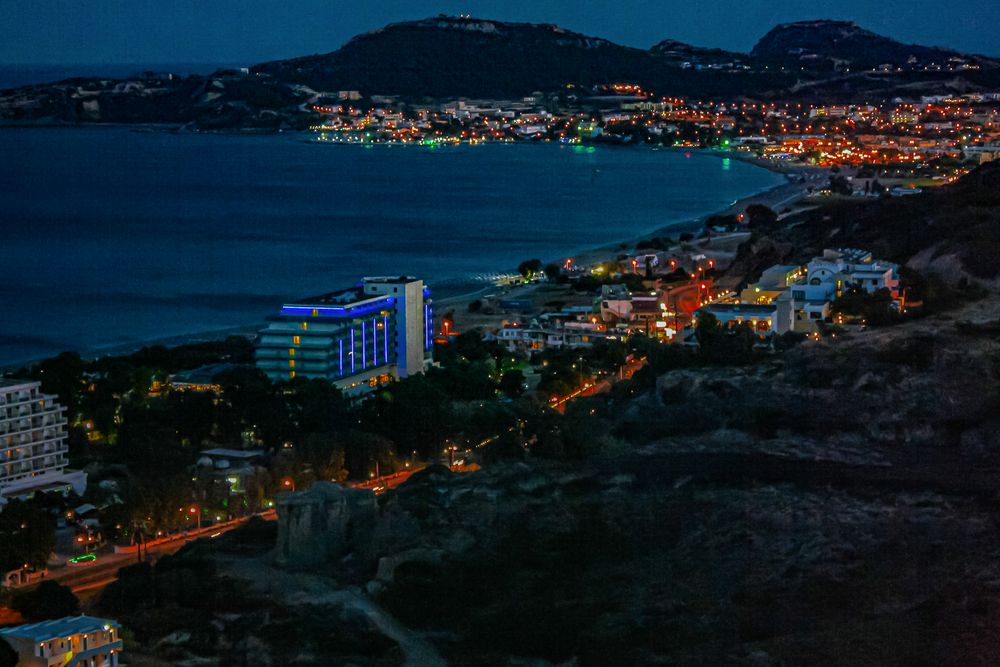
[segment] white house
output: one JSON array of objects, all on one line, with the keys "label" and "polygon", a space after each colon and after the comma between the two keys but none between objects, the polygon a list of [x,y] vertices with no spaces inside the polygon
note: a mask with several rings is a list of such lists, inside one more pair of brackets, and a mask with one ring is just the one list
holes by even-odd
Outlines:
[{"label": "white house", "polygon": [[116,667],[122,650],[122,640],[120,634],[120,626],[116,621],[86,616],[76,616],[0,629],[0,640],[4,640],[18,653],[18,667]]}]

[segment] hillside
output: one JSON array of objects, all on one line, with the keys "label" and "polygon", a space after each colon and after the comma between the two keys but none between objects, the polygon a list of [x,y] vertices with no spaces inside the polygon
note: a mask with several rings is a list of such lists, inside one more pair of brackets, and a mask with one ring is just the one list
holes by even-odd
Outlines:
[{"label": "hillside", "polygon": [[994,68],[1000,65],[996,60],[972,55],[965,55],[951,49],[905,44],[862,28],[853,22],[823,20],[781,24],[769,31],[752,49],[751,56],[759,60],[776,61],[789,66],[813,68],[833,68],[837,66],[854,69],[869,69],[887,65],[897,68],[914,68],[937,67],[945,70],[949,66],[978,66]]},{"label": "hillside", "polygon": [[422,20],[398,23],[358,36],[333,52],[257,64],[246,74],[223,70],[209,76],[144,75],[126,80],[83,78],[0,91],[0,123],[23,124],[99,122],[192,124],[200,129],[301,129],[310,123],[304,104],[325,94],[354,89],[365,95],[395,95],[409,101],[462,97],[516,99],[540,91],[564,102],[587,102],[595,87],[613,83],[634,83],[655,95],[710,99],[803,99],[811,102],[861,100],[992,90],[1000,86],[1000,61],[980,56],[963,55],[947,49],[906,45],[844,22],[818,21],[777,26],[748,54],[698,47],[666,38],[647,50],[617,44],[548,24],[513,23],[472,18],[439,16]]},{"label": "hillside", "polygon": [[[320,90],[349,89],[414,97],[519,97],[535,91],[550,92],[564,90],[568,84],[584,88],[584,96],[590,86],[618,82],[636,83],[651,91],[673,91],[679,94],[724,92],[734,79],[715,72],[695,72],[680,69],[679,54],[690,53],[702,58],[726,54],[672,42],[648,51],[619,45],[601,38],[586,36],[554,25],[514,23],[442,16],[425,20],[399,23],[356,37],[335,52],[260,64],[252,70]],[[746,87],[750,82],[768,88],[788,82],[775,75],[739,75],[738,87]]]}]

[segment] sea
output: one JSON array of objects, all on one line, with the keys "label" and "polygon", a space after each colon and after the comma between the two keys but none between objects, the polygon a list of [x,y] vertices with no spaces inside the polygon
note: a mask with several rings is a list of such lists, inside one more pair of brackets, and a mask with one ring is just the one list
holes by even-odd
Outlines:
[{"label": "sea", "polygon": [[783,177],[746,163],[714,155],[643,147],[590,147],[548,144],[424,147],[393,145],[360,146],[310,143],[308,134],[179,134],[157,128],[91,127],[62,128],[0,128],[0,366],[74,350],[93,357],[154,342],[259,324],[285,301],[354,285],[362,276],[409,274],[427,279],[437,297],[472,291],[527,258],[553,260],[691,220],[783,182]]}]

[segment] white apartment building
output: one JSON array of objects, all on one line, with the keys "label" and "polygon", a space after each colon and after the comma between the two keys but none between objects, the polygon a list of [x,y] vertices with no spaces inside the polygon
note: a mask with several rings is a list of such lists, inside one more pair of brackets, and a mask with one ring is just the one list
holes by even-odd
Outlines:
[{"label": "white apartment building", "polygon": [[57,403],[54,396],[44,394],[39,391],[40,382],[0,379],[0,506],[10,498],[28,496],[37,492],[59,491],[65,493],[73,490],[82,494],[86,487],[86,474],[81,471],[66,470],[67,445],[65,408]]},{"label": "white apartment building", "polygon": [[120,635],[120,626],[116,621],[86,616],[77,616],[0,629],[0,641],[6,641],[18,654],[18,667],[116,667],[123,645]]}]

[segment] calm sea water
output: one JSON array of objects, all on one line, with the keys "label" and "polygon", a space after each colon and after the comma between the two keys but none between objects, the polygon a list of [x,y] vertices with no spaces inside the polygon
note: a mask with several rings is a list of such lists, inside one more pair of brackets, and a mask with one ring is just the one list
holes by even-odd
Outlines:
[{"label": "calm sea water", "polygon": [[68,350],[96,353],[113,347],[255,323],[276,309],[283,299],[306,296],[352,284],[365,274],[413,274],[452,290],[482,274],[511,268],[527,257],[551,259],[691,219],[782,181],[779,176],[749,165],[710,156],[635,148],[599,148],[589,151],[554,145],[493,145],[434,149],[398,146],[359,147],[309,144],[299,135],[248,136],[180,135],[115,128],[0,129],[0,364],[35,358]]}]

